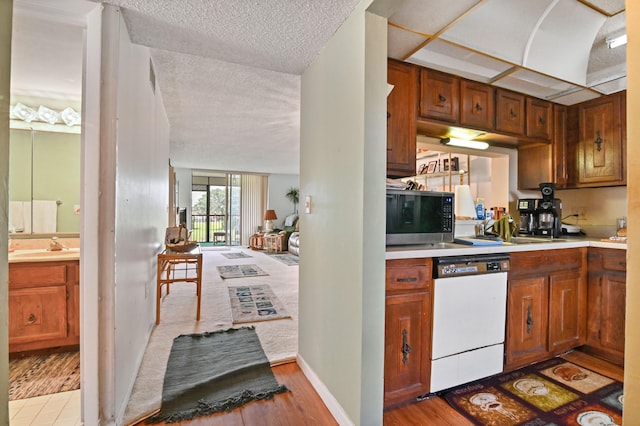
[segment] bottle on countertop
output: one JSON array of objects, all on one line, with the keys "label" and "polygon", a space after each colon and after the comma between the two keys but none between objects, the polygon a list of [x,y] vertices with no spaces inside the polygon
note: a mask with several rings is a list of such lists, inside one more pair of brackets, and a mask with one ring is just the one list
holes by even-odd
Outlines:
[{"label": "bottle on countertop", "polygon": [[478,221],[479,220],[483,220],[485,219],[484,200],[483,198],[477,198],[476,209],[476,213]]}]

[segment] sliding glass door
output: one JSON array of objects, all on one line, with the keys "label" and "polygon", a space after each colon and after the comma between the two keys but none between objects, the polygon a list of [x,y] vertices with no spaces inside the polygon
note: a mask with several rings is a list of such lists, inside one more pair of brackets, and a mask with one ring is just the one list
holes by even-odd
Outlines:
[{"label": "sliding glass door", "polygon": [[212,173],[205,176],[192,176],[192,240],[217,245],[240,245],[240,204],[241,196],[240,175],[221,173]]}]

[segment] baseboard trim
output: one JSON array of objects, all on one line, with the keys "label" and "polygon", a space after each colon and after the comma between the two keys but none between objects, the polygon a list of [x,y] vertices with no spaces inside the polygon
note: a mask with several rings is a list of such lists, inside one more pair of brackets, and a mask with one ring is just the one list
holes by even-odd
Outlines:
[{"label": "baseboard trim", "polygon": [[297,363],[305,376],[309,381],[329,410],[339,425],[348,426],[353,426],[354,424],[339,403],[316,374],[304,360],[299,353],[297,356]]}]

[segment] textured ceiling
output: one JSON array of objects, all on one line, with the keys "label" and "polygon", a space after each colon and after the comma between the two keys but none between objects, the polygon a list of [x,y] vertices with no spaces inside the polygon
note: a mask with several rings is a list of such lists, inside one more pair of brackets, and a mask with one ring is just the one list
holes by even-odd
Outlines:
[{"label": "textured ceiling", "polygon": [[[110,2],[120,7],[133,42],[149,47],[170,123],[171,162],[176,167],[267,173],[299,173],[299,140],[300,76],[360,0],[179,1],[165,0],[115,0]],[[405,0],[399,10],[390,18],[388,56],[417,63],[566,104],[570,104],[622,89],[626,83],[626,48],[607,49],[604,41],[608,35],[625,31],[624,0]],[[56,45],[58,35],[70,38],[61,22],[77,26],[82,24],[83,16],[100,0],[15,0],[16,14],[36,20],[52,20],[54,24],[36,23],[32,34],[14,37],[14,41],[31,42],[35,47],[20,47],[13,52],[25,60],[41,58],[53,51],[65,56],[64,48]],[[67,69],[78,60],[68,57],[52,66],[36,63],[22,68],[18,77],[12,75],[12,84],[22,92],[50,98],[77,97],[79,86],[77,71]]]}]

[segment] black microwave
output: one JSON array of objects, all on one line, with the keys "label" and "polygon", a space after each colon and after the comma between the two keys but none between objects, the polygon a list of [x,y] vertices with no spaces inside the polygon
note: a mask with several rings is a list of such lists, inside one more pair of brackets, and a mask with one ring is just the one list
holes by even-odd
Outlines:
[{"label": "black microwave", "polygon": [[386,245],[403,245],[424,244],[438,242],[453,242],[454,236],[454,194],[450,192],[436,192],[387,189],[386,194]]}]

